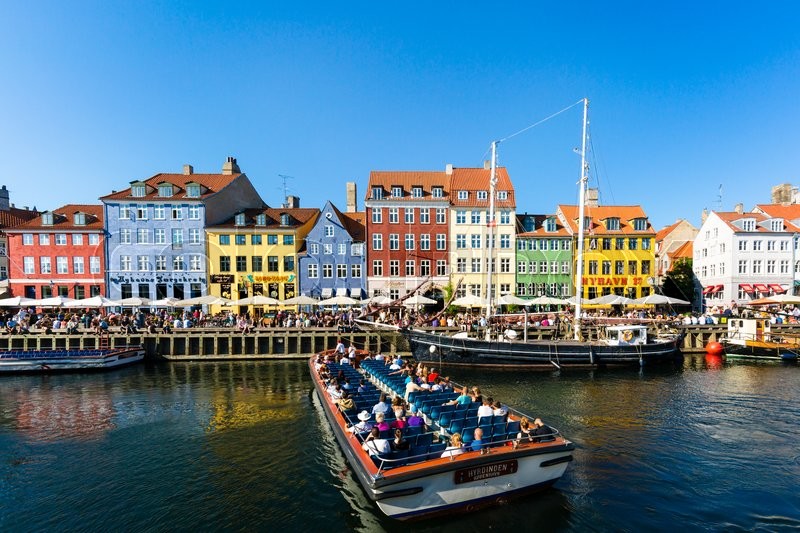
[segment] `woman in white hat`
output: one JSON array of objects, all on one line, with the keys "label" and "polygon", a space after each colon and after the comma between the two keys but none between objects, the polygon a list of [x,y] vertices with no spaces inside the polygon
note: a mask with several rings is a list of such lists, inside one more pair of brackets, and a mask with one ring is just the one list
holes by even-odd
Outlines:
[{"label": "woman in white hat", "polygon": [[357,416],[360,422],[346,429],[353,434],[363,432],[370,431],[374,425],[370,420],[371,415],[367,410],[362,410]]}]

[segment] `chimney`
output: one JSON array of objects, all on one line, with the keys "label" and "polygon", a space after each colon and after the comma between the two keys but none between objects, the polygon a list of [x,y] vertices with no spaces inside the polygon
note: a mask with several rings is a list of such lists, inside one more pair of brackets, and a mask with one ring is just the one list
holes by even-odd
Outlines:
[{"label": "chimney", "polygon": [[184,164],[183,167],[183,175],[192,175],[193,173],[193,166],[188,164]]},{"label": "chimney", "polygon": [[709,215],[709,212],[707,208],[704,208],[701,214],[701,225],[703,222],[704,224],[707,219]]},{"label": "chimney", "polygon": [[223,165],[222,170],[222,175],[229,175],[241,173],[241,171],[237,163],[236,158],[229,156],[226,161]]},{"label": "chimney", "polygon": [[599,197],[599,190],[596,188],[588,188],[586,192],[586,206],[591,207],[598,207],[599,203],[598,199]]},{"label": "chimney", "polygon": [[10,207],[10,201],[9,192],[5,185],[0,188],[0,210],[8,211]]},{"label": "chimney", "polygon": [[452,175],[453,171],[453,165],[449,163],[446,165],[446,169],[445,171],[447,175]]},{"label": "chimney", "polygon": [[734,211],[738,214],[743,214],[744,208],[743,203],[737,203],[734,208]]},{"label": "chimney", "polygon": [[291,195],[286,196],[286,207],[292,209],[299,208],[300,206],[300,201],[299,197]]},{"label": "chimney", "polygon": [[772,187],[771,192],[771,204],[780,204],[787,205],[792,202],[792,188],[791,184],[782,184]]},{"label": "chimney", "polygon": [[484,170],[490,170],[491,168],[491,161],[489,160],[485,160],[484,163]]},{"label": "chimney", "polygon": [[357,210],[357,190],[355,182],[346,182],[346,213],[355,213]]}]

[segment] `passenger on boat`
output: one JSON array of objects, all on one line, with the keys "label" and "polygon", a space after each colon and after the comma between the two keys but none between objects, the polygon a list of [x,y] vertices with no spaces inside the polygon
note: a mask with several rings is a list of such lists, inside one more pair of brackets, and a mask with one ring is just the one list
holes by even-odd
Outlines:
[{"label": "passenger on boat", "polygon": [[372,411],[373,414],[382,413],[386,413],[390,409],[390,405],[386,401],[386,397],[385,393],[381,393],[378,402],[373,406]]},{"label": "passenger on boat", "polygon": [[533,432],[534,438],[534,442],[547,442],[555,440],[554,434],[554,430],[548,426],[544,424],[541,418],[536,418],[534,421],[535,428]]},{"label": "passenger on boat", "polygon": [[399,411],[395,410],[395,416],[396,416],[395,420],[390,423],[390,429],[405,429],[408,425],[408,423],[405,416],[405,412],[402,410]]},{"label": "passenger on boat", "polygon": [[341,356],[345,354],[345,346],[342,339],[340,337],[337,342],[337,344],[335,348],[335,352],[337,356]]},{"label": "passenger on boat", "polygon": [[481,451],[481,453],[484,453],[483,429],[477,426],[474,431],[474,438],[471,444],[472,451]]},{"label": "passenger on boat", "polygon": [[413,404],[410,408],[412,413],[407,419],[408,427],[421,427],[425,428],[426,426],[424,419],[420,416],[419,416],[416,408]]},{"label": "passenger on boat", "polygon": [[479,387],[475,386],[472,389],[471,393],[472,401],[478,403],[478,405],[482,405],[483,401],[483,398],[480,390]]},{"label": "passenger on boat", "polygon": [[406,450],[410,449],[410,443],[403,438],[403,434],[401,429],[394,429],[394,438],[391,443],[392,449],[396,451],[401,450]]},{"label": "passenger on boat", "polygon": [[427,376],[427,381],[430,383],[434,383],[437,378],[438,378],[439,374],[437,373],[435,368],[431,368]]},{"label": "passenger on boat", "polygon": [[339,360],[339,364],[344,365],[350,365],[351,363],[347,353],[346,353],[342,355],[342,356]]},{"label": "passenger on boat", "polygon": [[339,408],[342,412],[355,408],[355,403],[348,392],[344,391],[341,398],[336,402]]},{"label": "passenger on boat", "polygon": [[441,378],[437,376],[434,381],[430,388],[431,392],[441,392],[445,389],[444,388],[441,383],[442,382]]},{"label": "passenger on boat", "polygon": [[492,404],[493,401],[491,397],[486,397],[488,398],[484,399],[482,405],[479,406],[477,411],[478,423],[480,424],[483,418],[487,418],[491,420],[491,418],[494,414],[494,410]]},{"label": "passenger on boat", "polygon": [[389,440],[380,438],[380,431],[377,427],[373,427],[362,446],[363,449],[368,452],[372,457],[380,454],[389,453],[391,450],[391,444]]},{"label": "passenger on boat", "polygon": [[450,457],[452,458],[465,452],[464,451],[461,434],[457,432],[451,436],[450,441],[450,445],[446,447],[445,451],[441,455],[442,458]]},{"label": "passenger on boat", "polygon": [[412,379],[412,380],[407,382],[405,388],[406,391],[404,397],[405,400],[408,401],[411,392],[422,391],[426,391],[426,389],[419,385],[416,381]]},{"label": "passenger on boat", "polygon": [[359,394],[366,392],[367,392],[367,387],[364,379],[359,380],[359,386],[357,390]]},{"label": "passenger on boat", "polygon": [[369,412],[364,410],[357,415],[359,422],[347,428],[348,431],[352,433],[360,433],[364,432],[369,431],[373,428],[374,424],[370,420],[371,416]]},{"label": "passenger on boat", "polygon": [[517,437],[513,447],[518,447],[520,443],[523,439],[527,439],[529,442],[533,442],[534,427],[532,427],[528,418],[523,416],[520,420],[520,431],[517,435]]},{"label": "passenger on boat", "polygon": [[469,405],[472,401],[472,396],[469,394],[467,385],[461,389],[461,394],[456,398],[450,401],[443,404],[444,405]]},{"label": "passenger on boat", "polygon": [[377,427],[381,432],[390,430],[390,425],[385,419],[385,413],[379,412],[375,414],[376,423],[374,427]]},{"label": "passenger on boat", "polygon": [[500,416],[507,417],[508,413],[508,407],[504,405],[498,400],[493,402],[493,414],[496,416]]}]

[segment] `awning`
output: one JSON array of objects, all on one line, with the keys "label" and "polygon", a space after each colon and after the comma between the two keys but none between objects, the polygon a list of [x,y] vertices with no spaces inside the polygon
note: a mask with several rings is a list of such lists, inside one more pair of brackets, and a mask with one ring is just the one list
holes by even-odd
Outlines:
[{"label": "awning", "polygon": [[341,288],[341,287],[336,289],[336,296],[348,296],[348,289],[346,288]]},{"label": "awning", "polygon": [[770,284],[769,286],[775,294],[782,294],[787,292],[787,289],[784,289],[781,285],[775,284]]},{"label": "awning", "polygon": [[714,286],[712,291],[711,292],[712,294],[723,291],[724,285],[717,285],[715,286]]},{"label": "awning", "polygon": [[365,297],[363,290],[360,288],[352,288],[350,292],[350,297],[357,299],[361,299]]},{"label": "awning", "polygon": [[755,284],[754,286],[755,290],[759,291],[760,292],[769,292],[769,289],[766,284]]},{"label": "awning", "polygon": [[332,297],[333,293],[333,289],[331,288],[323,288],[321,292],[321,298],[324,299]]},{"label": "awning", "polygon": [[753,293],[754,291],[753,287],[749,284],[740,284],[739,287],[747,293]]},{"label": "awning", "polygon": [[708,285],[710,286],[706,286],[703,290],[703,293],[704,295],[709,294],[714,290],[715,286],[713,285]]}]

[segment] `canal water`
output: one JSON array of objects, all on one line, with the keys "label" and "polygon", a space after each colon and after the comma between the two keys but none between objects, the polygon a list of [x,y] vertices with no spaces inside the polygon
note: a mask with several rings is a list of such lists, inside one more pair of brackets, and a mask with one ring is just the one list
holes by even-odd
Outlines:
[{"label": "canal water", "polygon": [[133,367],[109,373],[42,376],[0,376],[0,531],[409,531],[598,531],[797,530],[800,526],[800,367],[777,364],[733,364],[689,356],[682,365],[638,370],[578,370],[530,373],[449,371],[453,380],[481,386],[487,394],[545,419],[576,443],[575,461],[553,489],[494,509],[409,525],[392,522],[367,500],[326,427],[313,393],[305,362],[175,363]]}]

